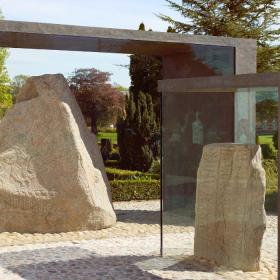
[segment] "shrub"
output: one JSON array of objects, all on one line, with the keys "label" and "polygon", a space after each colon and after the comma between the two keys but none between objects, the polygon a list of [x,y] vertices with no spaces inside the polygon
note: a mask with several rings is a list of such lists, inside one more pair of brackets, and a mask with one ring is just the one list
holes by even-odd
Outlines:
[{"label": "shrub", "polygon": [[120,156],[118,152],[112,152],[109,157],[111,161],[112,160],[119,161],[120,160]]},{"label": "shrub", "polygon": [[275,149],[278,150],[278,129],[273,136],[273,144]]},{"label": "shrub", "polygon": [[269,179],[269,186],[277,186],[278,176],[277,161],[272,159],[262,160],[263,169],[264,168],[266,172],[266,178]]},{"label": "shrub", "polygon": [[264,159],[275,159],[277,155],[277,153],[274,147],[270,144],[261,144],[262,154]]},{"label": "shrub", "polygon": [[101,152],[103,160],[105,161],[109,159],[109,156],[112,150],[112,145],[110,139],[101,138]]},{"label": "shrub", "polygon": [[109,159],[111,160],[115,160],[119,161],[120,159],[120,157],[118,149],[114,148],[113,149],[110,154]]},{"label": "shrub", "polygon": [[268,212],[277,212],[277,201],[278,193],[276,189],[268,189],[266,190],[265,203],[265,210]]},{"label": "shrub", "polygon": [[106,162],[105,160],[105,165],[106,167],[117,168],[119,167],[119,161],[117,160],[107,160]]},{"label": "shrub", "polygon": [[137,170],[143,171],[145,172],[149,170],[152,164],[153,160],[153,154],[151,148],[147,145],[143,145],[135,156],[135,163],[134,168]]},{"label": "shrub", "polygon": [[143,180],[159,179],[159,175],[157,174],[146,173],[138,171],[125,170],[121,169],[113,168],[108,168],[107,166],[106,171],[107,175],[109,180],[132,180],[139,179]]},{"label": "shrub", "polygon": [[99,128],[99,130],[97,131],[104,133],[115,133],[116,132],[116,128],[111,128],[105,127],[107,128]]},{"label": "shrub", "polygon": [[159,199],[160,197],[160,181],[158,180],[144,180],[140,179],[142,180],[115,180],[110,182],[112,193],[112,197],[113,201],[121,201],[140,200]]},{"label": "shrub", "polygon": [[160,143],[155,135],[159,135],[159,129],[157,125],[151,95],[140,92],[137,98],[134,101],[134,97],[131,93],[126,99],[126,115],[125,119],[119,119],[117,126],[119,151],[121,159],[120,163],[123,168],[133,170],[143,171],[145,172],[149,170],[154,159],[157,155],[152,153],[157,151],[156,146]]},{"label": "shrub", "polygon": [[154,160],[150,169],[149,168],[149,173],[158,174],[160,176],[161,167],[160,162],[159,160],[155,160],[155,162]]},{"label": "shrub", "polygon": [[265,207],[266,211],[270,212],[271,211],[277,211],[277,197],[278,191],[277,193],[278,184],[278,180],[277,161],[275,160],[263,160],[263,166],[266,172],[266,190],[265,203]]}]

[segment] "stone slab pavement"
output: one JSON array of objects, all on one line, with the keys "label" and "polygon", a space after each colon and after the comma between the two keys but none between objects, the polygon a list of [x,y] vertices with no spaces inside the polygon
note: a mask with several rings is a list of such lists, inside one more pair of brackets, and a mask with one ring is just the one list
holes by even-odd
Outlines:
[{"label": "stone slab pavement", "polygon": [[[214,264],[203,259],[194,259],[193,254],[193,247],[194,229],[192,225],[186,227],[166,226],[164,242],[166,248],[171,248],[165,251],[164,257],[159,256],[160,245],[159,220],[159,201],[138,201],[114,203],[119,221],[114,227],[94,232],[89,231],[54,234],[34,234],[0,233],[0,280],[23,279],[27,280],[42,279],[78,279],[123,279],[191,279],[195,280],[200,279],[277,279],[277,216],[268,215],[267,226],[263,242],[261,260],[261,270],[257,272],[230,271],[223,267],[218,267]],[[175,251],[170,250],[177,246]]]}]

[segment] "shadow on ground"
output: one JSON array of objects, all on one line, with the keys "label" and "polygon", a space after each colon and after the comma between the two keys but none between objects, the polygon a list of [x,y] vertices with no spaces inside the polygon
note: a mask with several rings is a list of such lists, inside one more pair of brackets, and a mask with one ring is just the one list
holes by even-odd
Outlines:
[{"label": "shadow on ground", "polygon": [[48,279],[76,279],[93,279],[97,280],[110,279],[134,280],[141,279],[149,280],[166,279],[170,279],[157,276],[145,270],[157,270],[182,271],[186,270],[193,271],[213,271],[208,267],[203,267],[191,257],[180,261],[169,258],[163,258],[152,256],[137,256],[133,255],[111,256],[102,256],[88,250],[74,246],[63,247],[46,248],[5,253],[0,254],[0,259],[1,267],[6,269],[7,273],[12,273],[27,280]]},{"label": "shadow on ground", "polygon": [[148,272],[144,271],[137,267],[134,263],[145,260],[151,257],[145,256],[135,256],[131,255],[123,256],[101,256],[93,253],[85,249],[74,247],[57,247],[55,248],[29,250],[17,252],[5,253],[0,255],[0,260],[1,266],[26,280],[49,279],[76,279],[93,279],[97,280],[112,279],[121,279],[126,280],[135,279],[163,279]]},{"label": "shadow on ground", "polygon": [[160,224],[160,213],[159,211],[139,210],[115,210],[117,217],[118,221],[128,223],[148,224]]},{"label": "shadow on ground", "polygon": [[[118,221],[126,223],[151,224],[155,224],[160,225],[160,211],[138,210],[115,210],[117,217]],[[189,213],[186,209],[176,209],[178,210],[166,211],[163,212],[163,225],[186,226],[194,226],[194,217],[193,213]]]}]

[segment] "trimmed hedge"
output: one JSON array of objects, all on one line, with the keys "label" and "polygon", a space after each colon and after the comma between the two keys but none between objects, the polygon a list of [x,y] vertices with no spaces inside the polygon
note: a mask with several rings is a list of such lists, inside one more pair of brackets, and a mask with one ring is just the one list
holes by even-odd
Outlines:
[{"label": "trimmed hedge", "polygon": [[[107,175],[110,181],[111,188],[113,201],[147,200],[160,198],[160,179],[154,179],[160,176],[157,174],[141,173],[143,172],[135,171],[124,170],[113,168],[106,168]],[[269,212],[273,212],[277,211],[277,194],[278,182],[277,161],[272,159],[263,160],[263,166],[266,172],[266,186],[265,209]]]},{"label": "trimmed hedge", "polygon": [[138,171],[125,170],[116,168],[107,167],[106,170],[105,168],[109,180],[111,181],[114,180],[129,180],[136,179],[147,180],[156,179],[158,180],[160,176],[157,174],[146,173]]},{"label": "trimmed hedge", "polygon": [[277,152],[272,144],[262,144],[260,145],[262,150],[263,159],[276,159],[277,155]]},{"label": "trimmed hedge", "polygon": [[119,161],[117,160],[108,160],[104,162],[104,163],[106,167],[117,168],[119,167]]},{"label": "trimmed hedge", "polygon": [[110,159],[111,160],[115,160],[119,162],[120,160],[120,156],[118,150],[117,152],[115,148],[110,154],[109,160]]},{"label": "trimmed hedge", "polygon": [[273,136],[273,145],[276,150],[278,150],[278,129]]},{"label": "trimmed hedge", "polygon": [[265,207],[266,211],[270,212],[274,212],[277,211],[277,200],[278,190],[277,192],[278,186],[278,180],[277,161],[275,160],[270,159],[266,160],[263,160],[263,166],[266,172],[266,190],[265,203]]},{"label": "trimmed hedge", "polygon": [[266,190],[265,203],[265,210],[268,212],[276,212],[277,210],[277,201],[278,193],[276,189],[268,189]]},{"label": "trimmed hedge", "polygon": [[141,200],[160,199],[160,181],[158,180],[113,180],[115,181],[110,181],[112,196],[113,201],[124,201],[137,200]]},{"label": "trimmed hedge", "polygon": [[266,172],[267,184],[268,185],[271,187],[273,186],[273,187],[277,186],[278,179],[277,176],[278,171],[277,168],[277,161],[272,159],[267,159],[262,161],[263,168],[264,168]]},{"label": "trimmed hedge", "polygon": [[101,128],[100,127],[99,132],[104,133],[116,133],[116,128]]},{"label": "trimmed hedge", "polygon": [[161,168],[160,161],[158,160],[154,160],[151,167],[149,171],[149,173],[160,174],[161,170]]}]

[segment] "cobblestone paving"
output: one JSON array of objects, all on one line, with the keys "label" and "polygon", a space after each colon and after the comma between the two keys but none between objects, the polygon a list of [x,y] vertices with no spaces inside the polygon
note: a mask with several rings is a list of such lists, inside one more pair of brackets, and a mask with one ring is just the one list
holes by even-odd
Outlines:
[{"label": "cobblestone paving", "polygon": [[139,202],[116,203],[115,207],[119,221],[115,227],[95,232],[88,231],[57,234],[34,234],[0,233],[0,280],[21,279],[29,280],[38,279],[98,279],[123,279],[195,279],[276,279],[277,269],[277,216],[268,215],[267,228],[263,241],[261,261],[261,271],[257,272],[245,273],[238,271],[227,271],[222,267],[218,267],[202,259],[196,259],[192,256],[193,252],[193,245],[194,229],[190,222],[190,227],[184,227],[169,226],[164,229],[166,234],[164,240],[166,247],[171,248],[177,243],[181,253],[174,256],[172,252],[166,254],[163,258],[159,257],[159,213],[159,201]]}]

